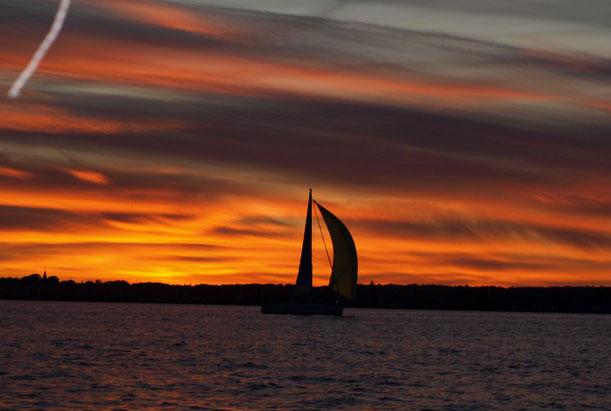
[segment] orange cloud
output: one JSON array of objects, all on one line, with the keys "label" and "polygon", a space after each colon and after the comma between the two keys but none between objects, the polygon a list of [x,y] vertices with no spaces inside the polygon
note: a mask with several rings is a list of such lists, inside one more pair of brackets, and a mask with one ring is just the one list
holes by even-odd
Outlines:
[{"label": "orange cloud", "polygon": [[10,167],[4,167],[0,166],[0,176],[13,177],[13,178],[24,179],[28,179],[33,177],[34,176],[30,173],[22,170],[15,169]]},{"label": "orange cloud", "polygon": [[96,184],[100,184],[104,185],[109,183],[109,179],[102,174],[94,171],[86,170],[65,170],[70,174],[79,179],[83,181]]},{"label": "orange cloud", "polygon": [[16,104],[8,102],[0,102],[0,129],[27,132],[40,132],[56,134],[63,133],[87,133],[114,134],[122,132],[133,133],[162,128],[175,130],[184,127],[183,123],[175,121],[166,121],[154,120],[143,122],[110,120],[91,117],[74,115],[67,110],[46,106],[30,104]]},{"label": "orange cloud", "polygon": [[[173,88],[192,91],[203,91],[223,94],[266,97],[279,92],[331,97],[359,101],[381,101],[418,106],[435,107],[441,103],[447,107],[467,107],[491,101],[506,101],[523,100],[538,101],[553,100],[557,97],[536,92],[494,86],[433,81],[429,79],[389,76],[356,69],[345,71],[329,67],[304,66],[251,55],[230,54],[223,51],[192,48],[172,48],[162,45],[138,44],[126,39],[120,41],[112,38],[85,38],[66,31],[62,37],[62,42],[40,67],[39,74],[55,75],[73,79],[155,87]],[[173,21],[166,14],[153,11],[157,6],[146,4],[128,5],[122,3],[112,3],[112,9],[147,10],[146,16],[157,16],[164,21]],[[20,63],[16,61],[4,67],[19,67]],[[96,42],[95,54],[90,52],[91,45]],[[6,61],[15,61],[10,56],[5,56]]]},{"label": "orange cloud", "polygon": [[145,23],[167,28],[211,36],[218,37],[226,37],[232,34],[233,30],[229,27],[225,25],[216,24],[209,19],[205,15],[197,13],[178,7],[164,4],[133,0],[135,1],[125,2],[120,0],[105,1],[102,6],[115,13],[118,18],[133,20],[141,23]]}]

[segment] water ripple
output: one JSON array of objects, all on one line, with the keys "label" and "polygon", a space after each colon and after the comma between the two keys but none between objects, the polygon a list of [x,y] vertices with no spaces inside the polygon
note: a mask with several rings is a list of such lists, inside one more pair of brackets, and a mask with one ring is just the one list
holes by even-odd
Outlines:
[{"label": "water ripple", "polygon": [[0,405],[0,409],[107,409],[228,410],[419,409],[467,410],[488,409],[610,409],[611,354],[608,345],[611,335],[611,316],[540,314],[368,310],[346,310],[346,318],[272,316],[260,314],[257,307],[243,307],[0,301]]}]

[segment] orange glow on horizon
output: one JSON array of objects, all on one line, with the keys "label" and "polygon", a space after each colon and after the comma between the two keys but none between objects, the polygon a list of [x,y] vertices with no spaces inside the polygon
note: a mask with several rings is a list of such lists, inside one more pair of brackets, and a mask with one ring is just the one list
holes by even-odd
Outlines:
[{"label": "orange glow on horizon", "polygon": [[[130,207],[127,202],[114,205],[119,215],[101,213],[67,197],[50,203],[64,210],[72,210],[84,218],[67,218],[60,232],[31,230],[4,231],[10,240],[4,247],[16,253],[17,258],[2,263],[2,275],[26,275],[46,267],[48,273],[64,279],[84,280],[89,279],[111,280],[122,279],[132,282],[157,281],[174,284],[193,283],[225,284],[230,283],[290,283],[294,281],[299,259],[305,209],[305,198],[287,202],[233,198],[206,205],[204,214],[197,212],[197,203],[185,207],[193,214],[179,219],[171,217],[178,209],[172,202],[159,203],[155,208]],[[606,275],[611,264],[607,253],[584,250],[534,237],[530,239],[484,237],[453,244],[452,239],[434,238],[429,240],[381,234],[362,225],[358,220],[380,219],[378,213],[371,210],[344,207],[336,201],[332,211],[345,220],[352,230],[360,257],[360,282],[434,283],[484,285],[538,285],[558,282],[566,284],[596,282],[609,285]],[[328,283],[329,268],[316,224],[314,235],[314,285],[324,285]],[[586,258],[591,261],[588,279],[579,280],[582,267],[578,262]],[[252,211],[276,209],[275,214]],[[490,277],[490,267],[496,267],[495,277]],[[113,197],[104,200],[110,205]],[[31,199],[39,195],[30,192]],[[245,208],[236,204],[249,204]]]}]

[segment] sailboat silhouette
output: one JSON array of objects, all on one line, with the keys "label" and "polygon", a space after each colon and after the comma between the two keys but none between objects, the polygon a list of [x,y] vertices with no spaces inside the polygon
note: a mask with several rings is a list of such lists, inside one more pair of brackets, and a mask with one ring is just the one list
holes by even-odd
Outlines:
[{"label": "sailboat silhouette", "polygon": [[[341,297],[351,300],[355,299],[356,293],[358,270],[358,262],[356,249],[354,241],[346,226],[333,214],[317,202],[312,200],[312,191],[310,188],[309,194],[306,221],[300,263],[295,288],[295,301],[284,303],[263,305],[261,309],[262,313],[279,314],[293,314],[310,315],[314,314],[327,315],[342,315],[343,307],[340,303]],[[322,216],[331,237],[333,248],[333,259],[329,284],[330,289],[340,296],[335,304],[324,304],[308,301],[312,293],[312,202],[316,205]]]}]

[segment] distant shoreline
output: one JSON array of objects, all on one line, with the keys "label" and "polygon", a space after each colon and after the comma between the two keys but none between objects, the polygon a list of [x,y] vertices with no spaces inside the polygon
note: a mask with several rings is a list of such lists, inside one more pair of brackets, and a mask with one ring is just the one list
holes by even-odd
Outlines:
[{"label": "distant shoreline", "polygon": [[[519,287],[419,285],[414,284],[408,285],[366,285],[358,284],[356,301],[345,301],[345,308],[379,308],[478,311],[541,312],[576,313],[611,313],[611,286]],[[78,283],[72,280],[62,281],[53,276],[47,278],[34,274],[21,278],[0,278],[0,300],[15,300],[77,301],[86,302],[122,302],[227,305],[260,305],[270,302],[289,301],[293,294],[293,286],[276,284],[190,285],[171,285],[159,283],[129,283],[125,281],[90,281]],[[312,297],[314,301],[327,301],[335,297],[327,287],[314,287]]]}]

